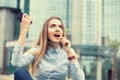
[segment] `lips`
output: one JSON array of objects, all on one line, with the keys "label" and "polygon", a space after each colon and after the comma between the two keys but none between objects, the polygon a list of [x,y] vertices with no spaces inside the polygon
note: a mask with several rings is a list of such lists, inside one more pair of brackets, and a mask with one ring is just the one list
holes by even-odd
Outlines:
[{"label": "lips", "polygon": [[54,37],[60,37],[60,34],[54,34]]},{"label": "lips", "polygon": [[61,40],[62,36],[60,33],[57,33],[53,34],[54,38]]}]

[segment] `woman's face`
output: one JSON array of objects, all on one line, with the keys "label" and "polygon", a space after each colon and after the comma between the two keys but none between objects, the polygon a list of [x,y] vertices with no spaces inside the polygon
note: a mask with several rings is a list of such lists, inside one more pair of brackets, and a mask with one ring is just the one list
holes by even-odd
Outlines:
[{"label": "woman's face", "polygon": [[55,43],[59,43],[61,40],[63,36],[63,26],[60,20],[57,19],[53,19],[49,21],[48,24],[48,39],[51,41]]}]

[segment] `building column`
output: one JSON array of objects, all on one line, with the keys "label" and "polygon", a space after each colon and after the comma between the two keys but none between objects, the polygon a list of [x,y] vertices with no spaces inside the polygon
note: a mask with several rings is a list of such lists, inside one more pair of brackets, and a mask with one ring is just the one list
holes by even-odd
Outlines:
[{"label": "building column", "polygon": [[96,76],[96,80],[102,80],[102,61],[101,57],[98,57],[97,59],[97,63]]},{"label": "building column", "polygon": [[[72,44],[75,45],[80,45],[82,41],[82,18],[83,20],[82,15],[82,10],[83,12],[82,8],[83,0],[73,0],[72,3],[72,30],[71,28],[72,32]],[[78,7],[79,7],[79,8],[78,9]]]},{"label": "building column", "polygon": [[7,61],[8,57],[9,57],[11,56],[6,56],[9,54],[5,53],[6,51],[5,46],[6,42],[5,44],[6,41],[10,41],[14,39],[14,32],[15,18],[15,14],[17,10],[16,9],[8,8],[0,8],[0,16],[1,14],[0,19],[0,29],[1,27],[0,32],[1,34],[0,35],[1,39],[0,44],[0,73],[4,73],[4,70],[8,70],[6,69],[7,65]]},{"label": "building column", "polygon": [[[97,28],[98,26],[97,31],[97,36],[98,34],[97,39],[98,46],[101,46],[102,44],[102,0],[98,0],[97,3],[97,10],[98,8],[97,15],[98,18],[97,19],[98,24],[97,22]],[[97,65],[96,76],[96,80],[102,80],[102,58],[99,56],[98,55],[97,61]],[[95,0],[95,1],[96,1],[97,0]]]}]

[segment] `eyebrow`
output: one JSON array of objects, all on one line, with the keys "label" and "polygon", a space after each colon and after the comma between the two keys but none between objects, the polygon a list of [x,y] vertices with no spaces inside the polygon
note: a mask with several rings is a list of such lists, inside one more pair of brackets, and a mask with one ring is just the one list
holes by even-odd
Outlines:
[{"label": "eyebrow", "polygon": [[[48,25],[57,25],[53,23],[51,24]],[[61,24],[59,24],[59,26],[64,26]]]}]

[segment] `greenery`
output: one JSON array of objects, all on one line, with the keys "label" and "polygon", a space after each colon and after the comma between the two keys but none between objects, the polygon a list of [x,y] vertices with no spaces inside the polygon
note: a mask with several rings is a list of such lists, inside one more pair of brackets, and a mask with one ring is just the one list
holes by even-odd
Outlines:
[{"label": "greenery", "polygon": [[113,55],[111,57],[113,61],[112,62],[112,69],[116,69],[114,70],[112,70],[112,80],[114,80],[116,78],[118,80],[120,80],[120,75],[119,77],[120,73],[120,67],[119,69],[120,65],[120,60],[117,56],[120,46],[120,42],[119,42],[116,40],[111,40],[108,36],[107,38],[108,44],[107,45],[112,48],[112,53]]}]

